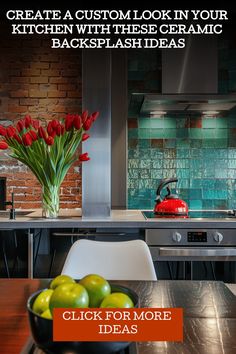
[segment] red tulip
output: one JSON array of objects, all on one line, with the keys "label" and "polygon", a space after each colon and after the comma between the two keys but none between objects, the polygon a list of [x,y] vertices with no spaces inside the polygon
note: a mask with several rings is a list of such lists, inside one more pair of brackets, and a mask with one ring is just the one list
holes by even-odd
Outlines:
[{"label": "red tulip", "polygon": [[39,125],[40,127],[40,122],[37,120],[32,120],[32,125],[36,131],[37,129],[38,131]]},{"label": "red tulip", "polygon": [[32,119],[31,116],[27,115],[27,117],[26,115],[24,119],[25,123],[25,127],[28,128],[30,127],[32,123]]},{"label": "red tulip", "polygon": [[2,136],[6,136],[7,133],[6,128],[1,125],[0,126],[0,135]]},{"label": "red tulip", "polygon": [[80,129],[82,125],[82,121],[81,116],[77,115],[74,116],[74,122],[73,120],[74,127],[78,130]]},{"label": "red tulip", "polygon": [[8,149],[8,144],[4,141],[0,141],[0,150],[4,150]]},{"label": "red tulip", "polygon": [[53,129],[56,129],[59,124],[58,120],[55,119],[51,121],[51,125]]},{"label": "red tulip", "polygon": [[56,135],[58,136],[63,135],[65,130],[64,126],[59,123],[56,128]]},{"label": "red tulip", "polygon": [[16,125],[16,127],[19,133],[20,132],[24,129],[25,125],[24,127],[24,121],[23,120],[19,120]]},{"label": "red tulip", "polygon": [[84,123],[87,119],[88,115],[88,111],[87,110],[83,112],[82,113],[81,118],[82,116],[82,122]]},{"label": "red tulip", "polygon": [[99,112],[97,111],[93,113],[92,113],[91,117],[93,122],[96,120],[99,114]]},{"label": "red tulip", "polygon": [[25,146],[31,146],[33,141],[30,134],[28,133],[27,133],[23,135],[22,138],[23,142]]},{"label": "red tulip", "polygon": [[12,138],[16,132],[16,130],[13,126],[9,126],[9,128],[8,126],[6,130],[7,132],[7,136],[8,138]]},{"label": "red tulip", "polygon": [[56,135],[56,131],[54,129],[49,136],[53,137],[54,139]]},{"label": "red tulip", "polygon": [[90,136],[89,134],[83,133],[82,137],[82,141],[86,141]]},{"label": "red tulip", "polygon": [[50,121],[48,124],[47,129],[48,135],[54,138],[56,135],[56,131],[53,127],[53,125],[54,125],[56,124],[52,122],[54,121]]},{"label": "red tulip", "polygon": [[85,131],[86,131],[90,129],[93,122],[91,117],[87,118],[87,120],[83,123],[83,127]]},{"label": "red tulip", "polygon": [[72,128],[73,127],[74,115],[67,114],[65,121],[65,127],[66,131],[70,131]]},{"label": "red tulip", "polygon": [[38,130],[38,135],[39,137],[44,139],[45,141],[47,137],[47,135],[43,127],[40,126]]},{"label": "red tulip", "polygon": [[54,138],[52,136],[48,136],[45,140],[46,144],[50,146],[53,145],[54,141]]},{"label": "red tulip", "polygon": [[54,129],[53,129],[52,125],[52,121],[51,121],[48,123],[47,130],[48,135],[51,135],[52,134]]},{"label": "red tulip", "polygon": [[60,136],[61,134],[61,126],[59,123],[56,128],[56,132],[57,136]]},{"label": "red tulip", "polygon": [[87,151],[86,153],[80,154],[79,157],[79,161],[82,162],[90,160],[90,156],[89,158]]},{"label": "red tulip", "polygon": [[31,130],[30,129],[29,133],[32,139],[32,141],[36,141],[38,138],[37,133],[35,131]]},{"label": "red tulip", "polygon": [[19,135],[15,134],[14,134],[13,138],[20,144],[22,144],[22,140]]}]

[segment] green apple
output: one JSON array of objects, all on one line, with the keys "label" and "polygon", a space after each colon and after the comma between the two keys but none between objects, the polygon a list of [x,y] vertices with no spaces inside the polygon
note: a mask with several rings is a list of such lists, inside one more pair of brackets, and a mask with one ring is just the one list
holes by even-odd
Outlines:
[{"label": "green apple", "polygon": [[50,284],[50,288],[53,289],[57,288],[60,285],[64,283],[75,283],[75,280],[71,277],[67,275],[59,275],[53,279]]},{"label": "green apple", "polygon": [[89,274],[80,280],[79,283],[84,286],[88,293],[89,297],[89,307],[94,308],[95,308],[99,307],[102,301],[105,297],[111,293],[111,289],[110,285],[107,280],[102,277],[102,276],[95,274]]},{"label": "green apple", "polygon": [[41,292],[40,293],[36,298],[33,304],[32,309],[35,312],[40,315],[44,312],[49,309],[49,302],[51,297],[53,293],[53,290],[51,289],[46,289]]},{"label": "green apple", "polygon": [[130,308],[134,307],[134,305],[132,299],[127,295],[123,293],[117,292],[115,292],[105,297],[100,306],[102,308]]},{"label": "green apple", "polygon": [[49,308],[46,310],[41,314],[39,315],[42,317],[48,319],[52,319],[52,315]]},{"label": "green apple", "polygon": [[53,314],[53,309],[56,308],[87,308],[89,304],[89,297],[87,292],[85,288],[81,285],[77,283],[64,283],[56,288],[53,293],[50,300],[49,307],[52,314]]}]

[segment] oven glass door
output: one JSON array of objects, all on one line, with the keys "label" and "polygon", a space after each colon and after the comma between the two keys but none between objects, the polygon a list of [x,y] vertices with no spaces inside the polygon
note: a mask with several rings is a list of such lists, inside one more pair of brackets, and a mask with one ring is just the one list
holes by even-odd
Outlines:
[{"label": "oven glass door", "polygon": [[236,283],[236,247],[220,247],[216,248],[212,247],[163,247],[151,246],[150,249],[156,270],[158,279],[172,279],[179,280],[183,279],[198,280],[219,280],[228,283]]}]

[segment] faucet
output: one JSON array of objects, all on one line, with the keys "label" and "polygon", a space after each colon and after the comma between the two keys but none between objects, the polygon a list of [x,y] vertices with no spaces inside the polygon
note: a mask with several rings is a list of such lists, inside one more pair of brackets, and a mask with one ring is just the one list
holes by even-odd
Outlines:
[{"label": "faucet", "polygon": [[15,215],[14,202],[14,193],[11,193],[11,201],[7,201],[6,200],[5,205],[11,205],[10,213],[9,218],[11,220],[15,219]]}]

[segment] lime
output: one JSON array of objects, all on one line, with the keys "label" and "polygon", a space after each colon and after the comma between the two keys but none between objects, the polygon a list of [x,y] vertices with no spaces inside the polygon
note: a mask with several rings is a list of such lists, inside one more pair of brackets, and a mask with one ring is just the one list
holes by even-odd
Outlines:
[{"label": "lime", "polygon": [[35,312],[40,315],[44,312],[49,309],[49,302],[51,297],[53,293],[53,290],[51,289],[46,289],[41,292],[40,293],[36,298],[33,304],[32,309]]},{"label": "lime", "polygon": [[130,308],[134,307],[134,305],[132,299],[127,295],[123,293],[117,292],[115,292],[105,297],[100,306],[102,308]]},{"label": "lime", "polygon": [[56,308],[87,308],[89,304],[89,298],[88,294],[86,290],[82,285],[75,283],[70,282],[72,283],[65,283],[61,285],[58,286],[54,291],[52,296],[51,297],[49,305],[50,310],[53,315],[53,309]]},{"label": "lime", "polygon": [[50,284],[50,288],[53,289],[57,288],[60,285],[64,283],[75,283],[75,280],[71,277],[67,275],[59,275],[53,279]]},{"label": "lime", "polygon": [[102,277],[102,276],[95,274],[90,274],[81,279],[79,283],[85,287],[88,293],[89,297],[89,306],[90,308],[94,308],[99,307],[104,298],[111,293],[111,290],[110,285],[107,280]]},{"label": "lime", "polygon": [[52,319],[52,315],[49,308],[47,310],[43,312],[40,316],[47,319]]}]

